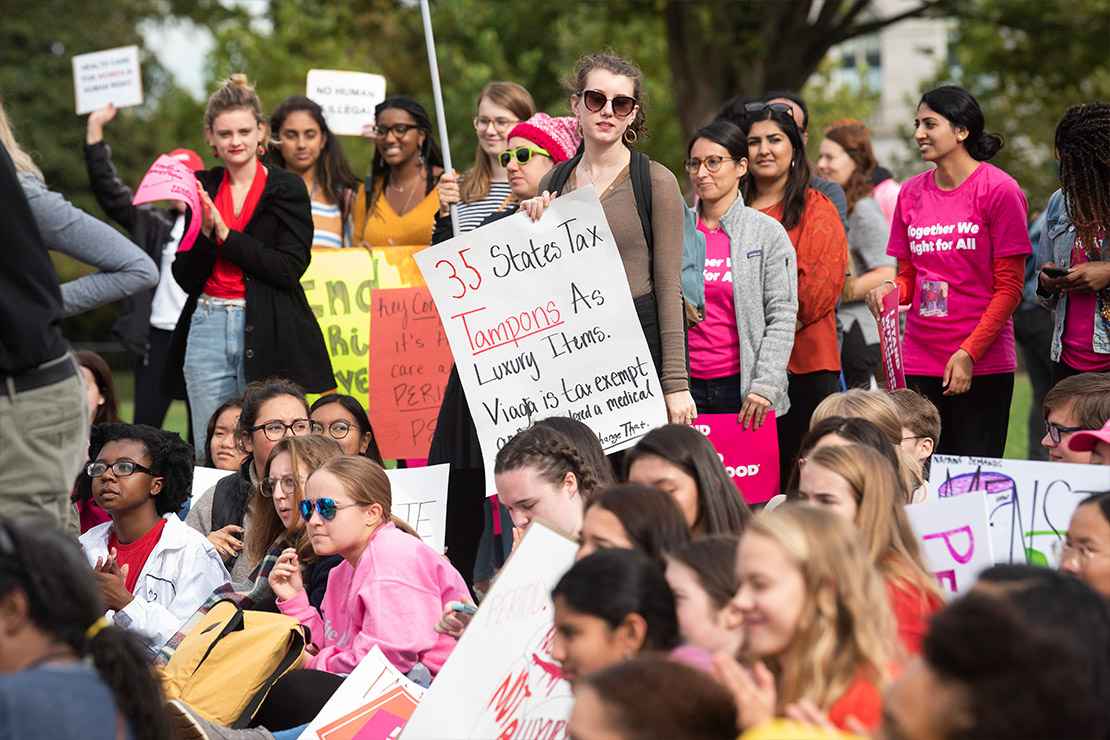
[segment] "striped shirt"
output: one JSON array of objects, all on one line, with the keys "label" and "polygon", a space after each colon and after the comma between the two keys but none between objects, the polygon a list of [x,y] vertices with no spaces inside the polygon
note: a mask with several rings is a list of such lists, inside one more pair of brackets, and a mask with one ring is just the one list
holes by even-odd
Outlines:
[{"label": "striped shirt", "polygon": [[498,210],[512,193],[508,182],[491,182],[488,194],[482,199],[467,203],[459,203],[457,209],[460,233],[469,231],[478,228],[488,216]]},{"label": "striped shirt", "polygon": [[311,210],[314,227],[314,233],[312,247],[342,248],[350,241],[344,238],[346,229],[342,222],[341,211],[338,205],[318,200],[314,196],[311,202]]}]

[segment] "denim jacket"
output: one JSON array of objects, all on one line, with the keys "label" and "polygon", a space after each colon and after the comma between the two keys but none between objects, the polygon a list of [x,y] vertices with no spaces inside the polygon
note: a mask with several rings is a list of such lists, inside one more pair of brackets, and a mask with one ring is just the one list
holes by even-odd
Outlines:
[{"label": "denim jacket", "polygon": [[[1045,223],[1038,246],[1037,255],[1039,266],[1052,260],[1060,269],[1069,269],[1075,241],[1075,228],[1067,213],[1062,191],[1057,190],[1051,197],[1045,210]],[[1060,292],[1045,300],[1043,304],[1047,308],[1055,308],[1055,324],[1051,347],[1051,359],[1055,362],[1059,361],[1062,349],[1062,339],[1067,311],[1067,292]],[[1110,335],[1096,308],[1092,348],[1095,353],[1110,354]],[[1102,249],[1102,260],[1110,259],[1105,240]]]}]

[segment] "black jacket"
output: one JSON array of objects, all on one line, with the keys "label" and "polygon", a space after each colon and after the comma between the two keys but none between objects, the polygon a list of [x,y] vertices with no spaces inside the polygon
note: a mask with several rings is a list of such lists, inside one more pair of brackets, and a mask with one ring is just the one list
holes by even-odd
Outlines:
[{"label": "black jacket", "polygon": [[[178,253],[173,265],[173,275],[189,297],[173,336],[167,367],[169,390],[179,392],[184,386],[182,370],[191,318],[219,254],[242,269],[246,288],[244,351],[245,376],[248,382],[275,376],[291,379],[309,392],[317,393],[335,388],[335,380],[318,321],[309,306],[300,281],[310,261],[313,232],[309,195],[299,176],[276,167],[270,168],[263,193],[245,232],[232,231],[221,246],[201,232],[191,250]],[[197,176],[214,201],[224,173],[223,167],[197,172]]]},{"label": "black jacket", "polygon": [[[170,240],[170,233],[178,215],[176,211],[147,204],[138,206],[132,204],[133,193],[120,178],[111,160],[111,149],[104,141],[85,147],[85,161],[91,187],[98,203],[105,213],[123,227],[152,260],[160,271],[163,246]],[[147,354],[152,300],[156,287],[125,297],[120,315],[112,327],[113,334],[128,351],[141,357]]]}]

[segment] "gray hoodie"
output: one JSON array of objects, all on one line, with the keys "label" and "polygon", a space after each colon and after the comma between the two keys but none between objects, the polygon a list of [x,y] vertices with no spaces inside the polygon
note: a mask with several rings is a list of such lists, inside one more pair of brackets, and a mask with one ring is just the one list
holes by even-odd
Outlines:
[{"label": "gray hoodie", "polygon": [[789,412],[787,366],[793,345],[798,307],[796,254],[786,231],[777,220],[745,205],[743,197],[738,195],[737,199],[721,219],[721,226],[729,237],[734,303],[741,350],[741,397],[753,392],[768,399],[779,417]]}]

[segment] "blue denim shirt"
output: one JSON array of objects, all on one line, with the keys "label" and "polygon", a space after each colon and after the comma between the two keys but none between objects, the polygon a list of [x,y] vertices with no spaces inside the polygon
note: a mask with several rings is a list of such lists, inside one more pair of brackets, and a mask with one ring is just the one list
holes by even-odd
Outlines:
[{"label": "blue denim shirt", "polygon": [[[1050,261],[1054,262],[1060,269],[1069,269],[1076,236],[1074,227],[1067,213],[1062,191],[1057,190],[1051,197],[1045,210],[1045,223],[1037,249],[1038,266]],[[1051,359],[1055,362],[1059,361],[1062,349],[1062,338],[1067,310],[1067,292],[1061,292],[1044,302],[1047,308],[1055,308],[1055,324],[1051,347]],[[1110,335],[1096,308],[1092,346],[1094,352],[1101,354],[1110,354]],[[1103,259],[1110,257],[1104,241],[1102,252]]]}]

